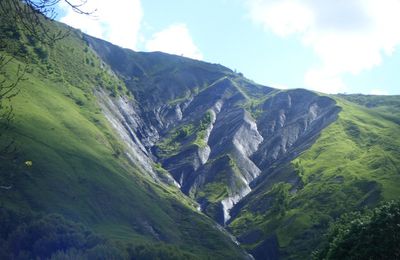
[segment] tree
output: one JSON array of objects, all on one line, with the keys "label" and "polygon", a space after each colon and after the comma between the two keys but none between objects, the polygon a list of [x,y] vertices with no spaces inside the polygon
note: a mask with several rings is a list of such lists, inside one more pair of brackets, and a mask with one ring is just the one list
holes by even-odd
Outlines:
[{"label": "tree", "polygon": [[332,224],[327,234],[327,241],[323,247],[314,253],[314,259],[400,259],[400,202],[395,202],[391,201],[383,204],[374,209],[361,212],[357,212],[345,214]]}]

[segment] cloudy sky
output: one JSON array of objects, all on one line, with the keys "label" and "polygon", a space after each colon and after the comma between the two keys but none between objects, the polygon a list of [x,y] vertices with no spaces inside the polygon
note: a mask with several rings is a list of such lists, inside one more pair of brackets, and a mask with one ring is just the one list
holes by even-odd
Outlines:
[{"label": "cloudy sky", "polygon": [[259,83],[278,88],[305,88],[330,93],[400,94],[400,0],[212,0],[88,0],[85,9],[96,11],[93,17],[78,15],[62,5],[58,19],[89,34],[112,42],[118,45],[138,51],[161,51],[221,64],[241,72],[247,77]]}]

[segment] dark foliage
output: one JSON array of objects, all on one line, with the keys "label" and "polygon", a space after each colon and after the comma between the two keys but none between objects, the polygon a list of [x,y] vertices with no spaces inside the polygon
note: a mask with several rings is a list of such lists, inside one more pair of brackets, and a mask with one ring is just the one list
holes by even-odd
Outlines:
[{"label": "dark foliage", "polygon": [[44,216],[36,217],[32,215],[20,215],[12,211],[0,208],[0,219],[1,223],[0,234],[1,243],[0,254],[0,259],[34,259],[38,258],[42,259],[51,258],[53,254],[61,255],[65,253],[69,254],[73,251],[75,255],[83,255],[92,254],[106,246],[108,242],[103,238],[95,234],[82,225],[67,220],[60,215],[53,214]]},{"label": "dark foliage", "polygon": [[146,244],[138,245],[117,243],[109,240],[93,232],[82,224],[66,220],[63,216],[56,214],[41,215],[25,214],[18,213],[4,208],[0,208],[0,259],[105,259],[196,259],[195,255],[182,251],[178,247],[161,243],[155,244]]},{"label": "dark foliage", "polygon": [[330,228],[327,235],[327,241],[324,247],[318,251],[314,252],[315,259],[400,259],[400,202],[388,202],[372,210],[365,210],[362,212],[357,212],[343,215],[340,219],[333,223]]}]

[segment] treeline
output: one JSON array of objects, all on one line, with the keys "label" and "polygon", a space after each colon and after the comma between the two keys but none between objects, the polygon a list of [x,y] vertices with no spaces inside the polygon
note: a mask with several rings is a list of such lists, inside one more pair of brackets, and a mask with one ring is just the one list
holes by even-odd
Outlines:
[{"label": "treeline", "polygon": [[134,245],[130,243],[124,243],[111,241],[95,233],[85,226],[81,224],[67,220],[62,216],[57,214],[39,215],[27,214],[21,214],[4,208],[0,208],[0,259],[63,259],[67,260],[72,259],[172,259],[196,259],[195,255],[180,250],[178,247],[162,243]]},{"label": "treeline", "polygon": [[315,251],[313,255],[314,259],[400,259],[400,202],[387,202],[373,209],[366,209],[362,211],[345,214],[331,225],[326,237],[327,239],[321,249]]}]

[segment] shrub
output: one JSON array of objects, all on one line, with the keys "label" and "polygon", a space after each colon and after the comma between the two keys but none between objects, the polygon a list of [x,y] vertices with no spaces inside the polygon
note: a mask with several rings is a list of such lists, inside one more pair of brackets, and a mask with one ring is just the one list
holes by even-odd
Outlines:
[{"label": "shrub", "polygon": [[313,253],[314,258],[319,259],[400,259],[400,202],[395,202],[391,201],[384,204],[372,210],[366,210],[343,215],[335,222],[331,225],[327,235],[327,241],[321,249]]}]

